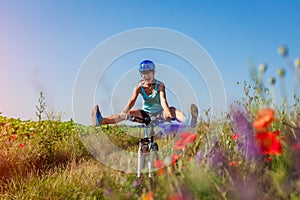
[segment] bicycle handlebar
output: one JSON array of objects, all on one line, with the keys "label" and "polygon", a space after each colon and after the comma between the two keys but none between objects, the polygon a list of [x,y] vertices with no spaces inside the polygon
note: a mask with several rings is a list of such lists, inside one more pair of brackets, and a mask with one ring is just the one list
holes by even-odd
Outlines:
[{"label": "bicycle handlebar", "polygon": [[[160,120],[160,118],[152,119],[151,118],[148,113],[142,110],[140,110],[142,117],[136,116],[130,116],[129,119],[131,121],[140,123],[144,123],[145,125],[149,125],[151,122],[152,120],[154,123],[158,120]],[[177,119],[175,118],[173,118],[169,121],[177,121]],[[163,121],[165,121],[164,119]]]},{"label": "bicycle handlebar", "polygon": [[149,117],[145,117],[141,118],[143,117],[134,116],[130,116],[129,120],[135,122],[143,123],[147,125],[149,125],[151,121],[151,118]]}]

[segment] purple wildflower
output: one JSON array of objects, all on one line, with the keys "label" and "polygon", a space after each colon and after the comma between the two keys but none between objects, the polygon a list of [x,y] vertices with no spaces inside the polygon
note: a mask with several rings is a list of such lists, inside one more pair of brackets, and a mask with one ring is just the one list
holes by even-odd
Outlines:
[{"label": "purple wildflower", "polygon": [[112,192],[111,191],[108,187],[105,191],[105,195],[108,195]]},{"label": "purple wildflower", "polygon": [[250,118],[241,108],[237,107],[233,108],[231,108],[231,114],[233,122],[234,132],[235,133],[240,135],[240,139],[238,141],[237,145],[237,149],[240,150],[245,158],[252,159],[258,158],[259,154],[254,137],[254,132],[251,121],[247,120]]},{"label": "purple wildflower", "polygon": [[223,152],[218,144],[216,144],[206,157],[207,157],[207,161],[210,167],[212,168],[216,168],[220,169],[223,168],[227,160],[226,155],[225,157],[224,150]]},{"label": "purple wildflower", "polygon": [[296,140],[295,138],[293,142],[292,140],[292,156],[293,156],[291,169],[292,171],[292,175],[293,179],[299,179],[300,177],[300,160],[298,159],[300,156],[300,127],[298,127],[293,130],[295,130]]},{"label": "purple wildflower", "polygon": [[200,167],[200,164],[203,158],[203,155],[200,150],[198,150],[195,157],[195,163],[197,167]]},{"label": "purple wildflower", "polygon": [[202,161],[203,155],[199,149],[196,154],[196,159],[200,161],[201,159]]},{"label": "purple wildflower", "polygon": [[179,132],[179,131],[184,129],[185,127],[186,129],[186,125],[182,123],[175,121],[171,121],[173,122],[166,122],[159,124],[158,125],[158,126],[160,130],[161,135],[165,135],[172,134]]},{"label": "purple wildflower", "polygon": [[132,184],[133,188],[137,188],[140,184],[139,180],[135,179]]}]

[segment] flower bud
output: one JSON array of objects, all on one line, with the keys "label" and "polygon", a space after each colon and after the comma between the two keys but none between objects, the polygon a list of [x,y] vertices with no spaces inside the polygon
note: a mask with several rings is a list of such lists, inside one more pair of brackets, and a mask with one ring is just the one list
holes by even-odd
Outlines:
[{"label": "flower bud", "polygon": [[267,65],[265,64],[260,64],[259,67],[259,71],[263,73],[266,72],[267,68]]},{"label": "flower bud", "polygon": [[284,77],[285,75],[285,70],[283,68],[279,68],[277,71],[277,72],[279,76],[280,77]]},{"label": "flower bud", "polygon": [[269,81],[271,85],[274,85],[276,83],[276,79],[273,77],[271,77]]},{"label": "flower bud", "polygon": [[282,45],[278,47],[278,53],[283,56],[287,56],[288,52],[287,53],[287,48],[283,45]]},{"label": "flower bud", "polygon": [[294,64],[296,68],[300,68],[300,58],[296,58],[294,61]]}]

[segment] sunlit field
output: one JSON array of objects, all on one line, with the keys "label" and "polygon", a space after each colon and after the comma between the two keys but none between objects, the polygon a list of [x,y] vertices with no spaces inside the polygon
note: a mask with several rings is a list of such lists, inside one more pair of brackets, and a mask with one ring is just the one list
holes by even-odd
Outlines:
[{"label": "sunlit field", "polygon": [[[295,58],[293,64],[287,63],[287,69],[283,68],[278,69],[278,77],[264,77],[268,65],[252,66],[251,73],[253,80],[241,82],[236,85],[244,91],[243,99],[237,99],[230,107],[229,111],[221,116],[210,116],[209,108],[201,111],[196,131],[180,133],[174,142],[170,159],[170,164],[166,164],[164,160],[155,160],[154,165],[158,170],[154,171],[151,180],[145,173],[141,178],[137,178],[136,174],[114,170],[102,164],[93,157],[83,144],[81,138],[85,134],[105,134],[116,145],[129,151],[137,152],[138,138],[127,134],[121,126],[104,126],[95,128],[78,124],[71,120],[62,122],[58,116],[44,115],[44,100],[41,95],[37,111],[38,121],[24,121],[0,116],[0,199],[140,199],[144,200],[159,199],[179,200],[200,199],[300,199],[300,116],[299,99],[297,93],[289,96],[292,101],[287,102],[285,96],[281,96],[281,104],[275,103],[273,87],[281,83],[276,80],[285,78],[285,70],[292,68],[295,75],[295,80],[299,81],[300,60]],[[155,138],[157,142],[161,147],[173,139],[169,137]],[[280,55],[285,59],[289,59],[285,47],[281,45],[278,49]],[[212,144],[214,145],[209,151],[203,151]]]}]

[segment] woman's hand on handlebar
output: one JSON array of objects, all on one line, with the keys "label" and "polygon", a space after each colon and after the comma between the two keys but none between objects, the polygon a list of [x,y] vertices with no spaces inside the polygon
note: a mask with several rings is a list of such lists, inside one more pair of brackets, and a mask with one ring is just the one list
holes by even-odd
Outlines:
[{"label": "woman's hand on handlebar", "polygon": [[120,117],[123,119],[128,120],[130,117],[129,112],[122,111],[120,114]]}]

